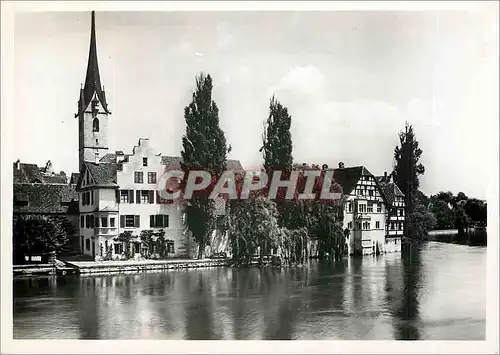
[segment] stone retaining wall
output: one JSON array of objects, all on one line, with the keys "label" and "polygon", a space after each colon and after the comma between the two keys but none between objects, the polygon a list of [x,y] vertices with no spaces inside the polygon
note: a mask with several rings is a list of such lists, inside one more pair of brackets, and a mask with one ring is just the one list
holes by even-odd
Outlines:
[{"label": "stone retaining wall", "polygon": [[69,262],[67,263],[75,267],[80,275],[97,275],[123,273],[138,273],[156,271],[176,269],[201,268],[219,267],[230,266],[233,262],[228,259],[206,259],[202,260],[177,260],[155,261],[148,260],[146,261],[134,261],[112,262],[103,262],[99,263],[95,262]]}]

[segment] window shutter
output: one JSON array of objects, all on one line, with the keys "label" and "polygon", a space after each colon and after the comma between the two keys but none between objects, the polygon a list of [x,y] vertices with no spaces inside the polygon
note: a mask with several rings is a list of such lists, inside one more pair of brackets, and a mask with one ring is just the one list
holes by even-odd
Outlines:
[{"label": "window shutter", "polygon": [[154,203],[154,190],[150,190],[149,193],[149,203],[152,204]]},{"label": "window shutter", "polygon": [[164,227],[168,228],[169,226],[169,215],[164,215]]},{"label": "window shutter", "polygon": [[99,219],[100,218],[96,217],[94,219],[95,226],[96,228],[99,227]]},{"label": "window shutter", "polygon": [[126,216],[122,215],[120,217],[120,228],[124,228],[125,226],[125,217]]},{"label": "window shutter", "polygon": [[135,223],[134,224],[136,228],[139,228],[140,226],[140,216],[138,215],[133,216],[135,217],[135,221],[134,221]]},{"label": "window shutter", "polygon": [[158,190],[156,190],[156,203],[159,204],[160,204],[160,195]]},{"label": "window shutter", "polygon": [[139,204],[141,203],[141,192],[142,191],[138,190],[136,192],[136,203]]},{"label": "window shutter", "polygon": [[129,203],[134,203],[134,190],[130,190],[128,191],[129,193]]},{"label": "window shutter", "polygon": [[153,228],[155,227],[155,222],[154,224],[155,220],[154,217],[155,217],[154,215],[150,215],[150,227]]}]

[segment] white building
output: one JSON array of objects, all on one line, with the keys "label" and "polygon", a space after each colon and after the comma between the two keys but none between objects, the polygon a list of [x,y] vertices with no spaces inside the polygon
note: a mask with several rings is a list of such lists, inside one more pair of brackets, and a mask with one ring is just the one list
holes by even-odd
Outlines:
[{"label": "white building", "polygon": [[[79,160],[80,172],[76,189],[79,194],[79,230],[81,250],[85,254],[93,257],[103,256],[110,247],[113,258],[123,253],[124,244],[116,239],[123,231],[130,231],[135,238],[131,246],[136,254],[142,252],[139,236],[142,230],[160,231],[164,229],[168,256],[189,257],[192,243],[183,229],[183,206],[178,202],[166,201],[160,198],[158,191],[162,187],[157,185],[161,176],[168,170],[179,170],[181,158],[161,155],[152,150],[148,138],[141,138],[130,154],[126,154],[121,151],[110,152],[108,145],[108,120],[111,113],[107,105],[105,92],[101,86],[97,57],[94,11],[92,13],[90,48],[85,83],[80,92],[77,117],[79,121]],[[227,165],[228,169],[243,170],[239,161],[228,160]]]},{"label": "white building", "polygon": [[340,184],[343,190],[346,200],[344,207],[344,219],[343,226],[349,230],[349,236],[347,242],[349,255],[357,254],[362,255],[379,253],[383,253],[386,248],[386,235],[385,231],[386,221],[386,212],[387,204],[384,193],[381,187],[374,176],[363,166],[344,168],[343,163],[339,163],[339,168],[334,170],[334,178],[336,182]]}]

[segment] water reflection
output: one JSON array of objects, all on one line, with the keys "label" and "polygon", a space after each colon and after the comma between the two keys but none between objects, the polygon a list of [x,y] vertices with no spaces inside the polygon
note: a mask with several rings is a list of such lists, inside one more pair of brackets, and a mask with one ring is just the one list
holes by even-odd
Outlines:
[{"label": "water reflection", "polygon": [[[404,255],[394,254],[345,260],[339,263],[325,262],[312,262],[308,267],[291,269],[225,268],[180,271],[135,275],[18,279],[14,281],[14,338],[105,339],[267,339],[271,340],[306,339],[346,340],[367,339],[387,340],[448,339],[484,339],[485,324],[485,279],[481,275],[464,279],[462,275],[477,275],[485,264],[486,249],[436,243],[430,243],[428,247]],[[463,297],[449,297],[450,294],[463,294],[474,289],[475,302]],[[435,286],[446,283],[445,288]]]},{"label": "water reflection", "polygon": [[420,333],[417,325],[419,318],[419,291],[422,286],[421,281],[421,249],[417,247],[410,247],[409,250],[405,250],[402,254],[402,269],[403,279],[401,304],[396,313],[397,319],[396,323],[395,339],[402,340],[420,340]]}]

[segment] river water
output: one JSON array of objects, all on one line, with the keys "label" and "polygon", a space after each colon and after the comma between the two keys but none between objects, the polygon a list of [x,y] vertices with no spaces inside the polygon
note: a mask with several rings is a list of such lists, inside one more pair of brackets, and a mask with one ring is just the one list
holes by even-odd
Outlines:
[{"label": "river water", "polygon": [[418,340],[485,340],[486,280],[486,248],[431,242],[408,255],[392,254],[347,259],[342,262],[311,262],[307,267],[288,269],[262,268],[220,268],[197,270],[170,271],[146,274],[86,277],[54,277],[19,279],[14,280],[14,339],[190,339],[269,340],[273,339],[332,340]]}]

